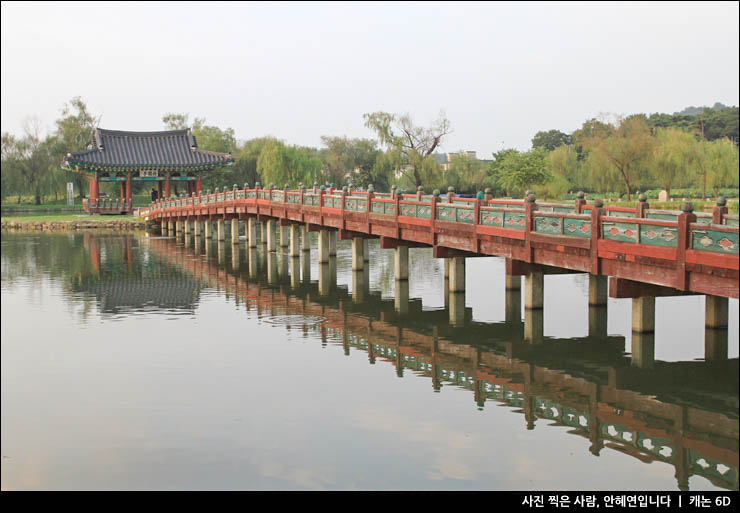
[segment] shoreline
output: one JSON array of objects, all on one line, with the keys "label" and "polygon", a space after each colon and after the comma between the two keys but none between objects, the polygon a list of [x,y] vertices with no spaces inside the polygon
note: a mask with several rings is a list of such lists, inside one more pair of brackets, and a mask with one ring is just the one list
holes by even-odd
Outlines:
[{"label": "shoreline", "polygon": [[145,231],[148,223],[144,220],[107,220],[103,221],[81,220],[55,220],[37,221],[27,220],[17,221],[10,218],[2,218],[0,224],[1,230],[36,231],[67,231],[90,230],[98,230],[102,229],[122,231]]}]

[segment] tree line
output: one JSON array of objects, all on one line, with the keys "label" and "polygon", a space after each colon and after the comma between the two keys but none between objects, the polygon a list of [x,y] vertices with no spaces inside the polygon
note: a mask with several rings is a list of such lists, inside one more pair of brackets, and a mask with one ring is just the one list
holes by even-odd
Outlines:
[{"label": "tree line", "polygon": [[[422,185],[427,192],[454,187],[457,192],[471,194],[489,187],[496,196],[521,196],[528,188],[536,191],[539,197],[559,198],[569,191],[578,190],[599,192],[619,191],[629,199],[637,189],[697,187],[703,191],[738,186],[738,108],[717,105],[713,108],[694,108],[694,113],[635,115],[624,118],[586,120],[579,129],[569,134],[556,130],[536,132],[530,150],[503,149],[484,161],[456,152],[448,158],[439,151],[453,127],[442,111],[427,127],[415,123],[408,114],[374,112],[363,115],[364,125],[375,134],[376,139],[323,135],[320,148],[292,145],[273,136],[238,141],[233,129],[209,125],[203,117],[191,120],[188,113],[167,113],[162,117],[163,129],[191,128],[200,148],[232,154],[234,164],[204,175],[204,188],[261,183],[278,187],[320,183],[366,187],[372,184],[377,191],[388,191],[393,184],[404,190],[415,190]],[[83,175],[61,168],[66,152],[86,150],[101,119],[93,113],[79,96],[64,105],[51,133],[42,137],[39,122],[28,121],[21,135],[2,133],[2,201],[31,194],[38,205],[45,197],[64,198],[66,182],[74,182],[79,198],[87,193],[87,182]],[[117,184],[103,183],[100,192],[117,195]],[[134,182],[134,195],[144,191],[148,184]]]}]

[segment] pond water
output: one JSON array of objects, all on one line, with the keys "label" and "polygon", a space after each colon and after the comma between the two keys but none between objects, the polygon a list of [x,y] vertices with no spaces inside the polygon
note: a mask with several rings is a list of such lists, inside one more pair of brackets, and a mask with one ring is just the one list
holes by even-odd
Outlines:
[{"label": "pond water", "polygon": [[[505,260],[492,258],[467,258],[465,297],[445,294],[443,264],[426,249],[411,249],[408,287],[395,284],[392,253],[371,240],[369,270],[352,273],[349,242],[339,241],[337,258],[319,266],[314,237],[309,258],[292,259],[282,251],[270,254],[238,245],[135,234],[72,233],[28,234],[3,232],[1,243],[2,490],[10,490],[615,490],[738,489],[738,300],[730,300],[730,329],[705,334],[703,295],[656,299],[656,335],[632,337],[630,300],[609,300],[608,308],[588,310],[588,276],[576,274],[545,277],[545,312],[525,319],[521,293],[504,291]],[[728,357],[705,362],[705,341],[729,339]],[[524,320],[539,326],[540,336],[531,339]]]}]

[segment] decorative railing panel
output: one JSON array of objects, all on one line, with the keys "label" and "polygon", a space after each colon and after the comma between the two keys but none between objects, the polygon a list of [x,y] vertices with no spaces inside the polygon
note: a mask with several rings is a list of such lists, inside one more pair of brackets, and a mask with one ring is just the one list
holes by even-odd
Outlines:
[{"label": "decorative railing panel", "polygon": [[639,229],[637,224],[618,222],[612,222],[602,221],[602,234],[605,239],[613,240],[623,242],[638,242]]},{"label": "decorative railing panel", "polygon": [[525,230],[526,226],[526,216],[524,213],[520,213],[513,211],[508,211],[504,213],[504,227],[507,228],[522,230]]},{"label": "decorative railing panel", "polygon": [[431,218],[431,213],[432,209],[431,205],[425,205],[404,203],[400,203],[399,207],[400,209],[399,215],[429,219]]},{"label": "decorative railing panel", "polygon": [[692,249],[728,254],[738,254],[738,231],[713,230],[709,227],[721,225],[709,225],[705,228],[699,229],[691,229]]},{"label": "decorative railing panel", "polygon": [[499,209],[493,209],[489,207],[481,207],[480,211],[479,224],[487,226],[495,226],[504,227],[504,211]]},{"label": "decorative railing panel", "polygon": [[644,224],[640,224],[640,237],[639,242],[652,245],[677,248],[678,236],[678,231],[677,227],[663,226]]}]

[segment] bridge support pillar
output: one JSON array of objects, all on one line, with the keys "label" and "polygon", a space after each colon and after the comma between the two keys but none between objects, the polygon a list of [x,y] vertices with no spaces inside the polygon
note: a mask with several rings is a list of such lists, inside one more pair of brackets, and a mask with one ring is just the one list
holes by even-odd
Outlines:
[{"label": "bridge support pillar", "polygon": [[240,253],[239,246],[237,245],[232,245],[231,260],[231,264],[232,270],[238,270],[240,266]]},{"label": "bridge support pillar", "polygon": [[364,268],[364,238],[352,238],[352,271],[362,271]]},{"label": "bridge support pillar", "polygon": [[330,236],[330,232],[327,230],[320,230],[318,233],[318,263],[328,263],[330,254],[329,249],[330,244],[329,242]]},{"label": "bridge support pillar", "polygon": [[705,361],[709,362],[716,361],[723,361],[728,359],[728,330],[721,328],[705,328]]},{"label": "bridge support pillar", "polygon": [[204,242],[205,250],[205,255],[207,260],[211,258],[212,252],[212,239],[208,238],[206,238]]},{"label": "bridge support pillar", "polygon": [[445,280],[448,280],[450,275],[450,259],[448,258],[444,258],[444,276]]},{"label": "bridge support pillar", "polygon": [[404,246],[398,245],[394,250],[394,276],[396,281],[403,280],[408,280],[408,246]]},{"label": "bridge support pillar", "polygon": [[163,236],[164,235],[167,233],[167,224],[165,221],[161,221],[159,222],[160,228],[160,232]]},{"label": "bridge support pillar", "polygon": [[544,274],[535,272],[526,275],[525,284],[525,309],[542,309],[544,306]]},{"label": "bridge support pillar", "polygon": [[231,240],[232,244],[238,244],[239,242],[239,222],[238,218],[233,218],[231,221]]},{"label": "bridge support pillar", "polygon": [[253,216],[247,219],[247,230],[248,248],[257,248],[257,221]]},{"label": "bridge support pillar", "polygon": [[654,365],[655,345],[655,338],[654,333],[642,332],[634,332],[633,330],[631,344],[631,365],[641,369],[652,369]]},{"label": "bridge support pillar", "polygon": [[524,340],[529,343],[535,344],[542,343],[544,336],[544,312],[542,308],[525,308],[524,333]]},{"label": "bridge support pillar", "polygon": [[311,277],[311,265],[310,258],[308,254],[304,253],[302,261],[302,281],[305,283],[310,283]]},{"label": "bridge support pillar", "polygon": [[225,263],[225,251],[226,244],[225,246],[225,241],[221,240],[217,241],[217,251],[218,263],[222,265]]},{"label": "bridge support pillar", "polygon": [[409,306],[409,284],[408,280],[396,280],[395,283],[394,306],[396,312],[403,315],[408,314]]},{"label": "bridge support pillar", "polygon": [[259,227],[259,236],[261,245],[267,245],[268,240],[267,235],[268,228],[268,224],[265,220],[265,222],[260,222]]},{"label": "bridge support pillar", "polygon": [[655,331],[655,297],[647,296],[632,298],[632,331],[640,333],[651,333]]},{"label": "bridge support pillar", "polygon": [[505,277],[505,286],[506,290],[521,290],[521,276],[509,275],[507,274]]},{"label": "bridge support pillar", "polygon": [[466,289],[465,287],[466,277],[466,265],[464,257],[455,257],[444,260],[449,260],[449,293],[464,293]]},{"label": "bridge support pillar", "polygon": [[705,298],[705,326],[708,328],[728,328],[728,306],[729,302],[728,298],[708,295]]},{"label": "bridge support pillar", "polygon": [[607,337],[607,331],[608,311],[606,306],[593,306],[589,305],[588,314],[588,336],[591,338],[601,339]]},{"label": "bridge support pillar", "polygon": [[603,306],[607,305],[608,291],[608,276],[596,275],[589,274],[589,306]]},{"label": "bridge support pillar", "polygon": [[174,228],[175,230],[174,224],[172,220],[168,220],[167,225],[167,227],[168,235],[171,236],[175,235]]},{"label": "bridge support pillar", "polygon": [[289,255],[292,257],[299,257],[300,255],[299,241],[300,233],[300,229],[299,225],[292,224],[289,228],[289,237],[290,241],[289,248]]},{"label": "bridge support pillar", "polygon": [[307,225],[303,224],[305,225],[301,225],[301,247],[303,251],[310,251],[310,238]]},{"label": "bridge support pillar", "polygon": [[330,291],[331,276],[330,275],[329,261],[325,262],[319,262],[319,294],[322,296],[327,296]]},{"label": "bridge support pillar", "polygon": [[266,222],[266,232],[267,250],[270,252],[276,252],[276,233],[275,226],[276,222],[271,219]]},{"label": "bridge support pillar", "polygon": [[225,241],[225,221],[222,219],[218,219],[217,222],[217,240],[220,242]]},{"label": "bridge support pillar", "polygon": [[184,236],[184,244],[185,248],[190,248],[192,245],[192,238],[190,234],[186,232]]},{"label": "bridge support pillar", "polygon": [[277,279],[277,264],[278,266],[277,258],[277,254],[272,250],[267,257],[267,276],[269,284],[276,284],[278,280]]},{"label": "bridge support pillar", "polygon": [[335,230],[330,230],[329,233],[329,256],[337,256],[337,246],[338,232]]},{"label": "bridge support pillar", "polygon": [[190,236],[191,232],[191,222],[189,219],[185,219],[184,224],[184,232],[185,236]]},{"label": "bridge support pillar", "polygon": [[365,238],[364,240],[363,238],[363,258],[365,262],[369,262],[369,253],[370,255],[369,246],[369,239]]},{"label": "bridge support pillar", "polygon": [[364,303],[368,289],[368,284],[369,272],[362,270],[358,271],[353,271],[352,275],[353,277],[353,288],[352,295],[354,303],[359,304]]},{"label": "bridge support pillar", "polygon": [[200,237],[201,235],[201,222],[196,218],[194,221],[194,233],[196,237]]},{"label": "bridge support pillar", "polygon": [[301,281],[300,278],[300,274],[301,270],[300,265],[300,256],[290,256],[290,268],[289,270],[291,287],[296,291],[300,286]]},{"label": "bridge support pillar", "polygon": [[454,327],[463,327],[465,324],[465,292],[454,292],[450,289],[448,299],[449,317],[450,325]]},{"label": "bridge support pillar", "polygon": [[212,237],[212,223],[209,219],[204,222],[204,235],[205,239],[211,239]]},{"label": "bridge support pillar", "polygon": [[517,324],[521,323],[521,289],[507,289],[505,292],[505,322],[511,324]]},{"label": "bridge support pillar", "polygon": [[258,253],[256,247],[250,247],[248,253],[248,268],[249,278],[253,280],[257,278],[258,270]]},{"label": "bridge support pillar", "polygon": [[288,226],[281,226],[279,227],[280,233],[280,246],[281,248],[288,247],[289,245],[289,231],[290,227]]}]

